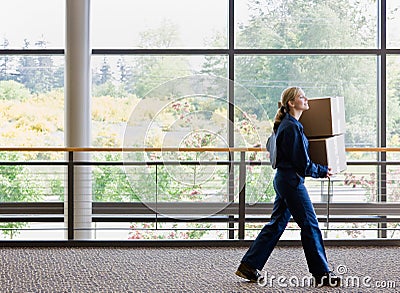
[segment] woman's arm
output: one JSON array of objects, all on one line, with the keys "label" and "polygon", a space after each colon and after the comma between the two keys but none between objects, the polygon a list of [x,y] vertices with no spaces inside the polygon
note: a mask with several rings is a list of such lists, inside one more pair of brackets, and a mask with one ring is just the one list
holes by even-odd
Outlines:
[{"label": "woman's arm", "polygon": [[303,133],[302,129],[296,126],[297,127],[291,127],[290,130],[292,132],[290,136],[294,138],[291,143],[293,147],[292,148],[291,160],[298,174],[304,177],[306,176],[310,176],[314,178],[323,178],[327,177],[328,173],[328,166],[317,164],[311,161],[308,152],[308,142],[306,138]]}]

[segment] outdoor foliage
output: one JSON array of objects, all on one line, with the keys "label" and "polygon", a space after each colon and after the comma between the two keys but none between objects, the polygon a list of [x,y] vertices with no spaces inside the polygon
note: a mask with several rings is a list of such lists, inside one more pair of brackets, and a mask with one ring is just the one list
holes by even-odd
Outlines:
[{"label": "outdoor foliage", "polygon": [[[0,203],[9,202],[21,202],[38,201],[43,200],[43,196],[37,192],[39,185],[36,181],[31,181],[29,171],[26,167],[19,165],[0,165]],[[23,222],[6,222],[0,223],[0,227],[2,234],[12,239],[19,234],[19,228],[23,228],[27,226],[27,224]],[[0,161],[16,161],[20,158],[16,154],[0,152]]]}]

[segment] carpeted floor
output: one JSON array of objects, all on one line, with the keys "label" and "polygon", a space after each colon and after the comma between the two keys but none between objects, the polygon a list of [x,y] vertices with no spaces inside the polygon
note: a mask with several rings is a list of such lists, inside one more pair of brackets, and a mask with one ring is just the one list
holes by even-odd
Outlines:
[{"label": "carpeted floor", "polygon": [[327,254],[331,267],[343,274],[344,286],[340,288],[311,288],[305,279],[309,277],[303,252],[301,247],[292,247],[278,246],[274,251],[263,272],[267,277],[268,283],[263,287],[255,283],[249,283],[233,274],[247,248],[97,248],[0,248],[0,292],[34,292],[400,292],[400,268],[399,264],[400,248],[396,247],[327,247]]}]

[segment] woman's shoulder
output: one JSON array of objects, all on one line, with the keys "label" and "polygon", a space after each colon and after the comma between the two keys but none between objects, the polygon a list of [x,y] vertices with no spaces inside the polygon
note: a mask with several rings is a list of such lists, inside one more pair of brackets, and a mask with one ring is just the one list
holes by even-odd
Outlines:
[{"label": "woman's shoulder", "polygon": [[284,123],[281,123],[281,124],[278,129],[277,136],[286,136],[290,137],[302,135],[303,131],[301,125],[299,126],[295,121],[291,121],[289,120]]},{"label": "woman's shoulder", "polygon": [[281,123],[280,128],[282,128],[282,130],[286,129],[288,130],[292,129],[293,130],[301,130],[302,126],[299,122],[294,119],[296,118],[290,119],[290,117],[286,116],[285,119],[283,119]]}]

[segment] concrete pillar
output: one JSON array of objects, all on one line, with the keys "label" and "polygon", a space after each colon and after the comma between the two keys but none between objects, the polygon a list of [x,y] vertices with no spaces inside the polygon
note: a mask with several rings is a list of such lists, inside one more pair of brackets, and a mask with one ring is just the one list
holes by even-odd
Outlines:
[{"label": "concrete pillar", "polygon": [[[65,65],[65,142],[67,147],[89,147],[91,143],[91,78],[90,63],[91,59],[90,36],[90,0],[66,0],[66,30]],[[74,170],[75,171],[74,192],[74,239],[78,240],[91,239],[93,234],[91,230],[92,204],[91,167],[76,166]],[[85,162],[91,158],[88,153],[78,152],[74,154],[74,161],[84,160]],[[68,223],[68,205],[66,197],[64,210],[65,216],[65,223]]]}]

